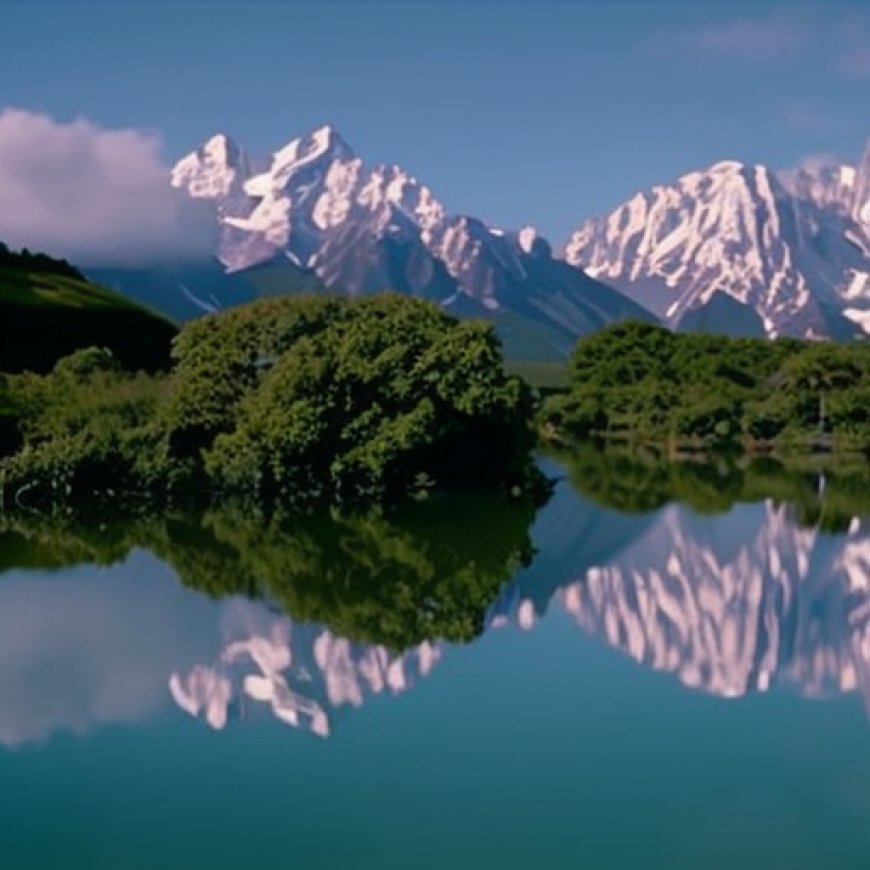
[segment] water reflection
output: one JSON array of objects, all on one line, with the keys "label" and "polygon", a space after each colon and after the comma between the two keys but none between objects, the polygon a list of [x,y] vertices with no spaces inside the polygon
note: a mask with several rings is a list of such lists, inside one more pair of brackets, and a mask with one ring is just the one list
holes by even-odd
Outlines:
[{"label": "water reflection", "polygon": [[[518,579],[495,604],[490,621],[496,626],[512,621],[529,630],[554,601],[586,631],[650,668],[674,674],[684,685],[723,697],[737,697],[783,684],[810,698],[860,690],[870,711],[870,525],[857,511],[866,512],[870,491],[846,474],[810,472],[788,475],[782,467],[770,462],[742,469],[744,488],[715,487],[715,479],[734,470],[697,466],[705,486],[689,466],[661,468],[620,455],[615,461],[599,456],[599,464],[571,468],[574,485],[592,497],[559,495],[550,510],[573,513],[576,527],[591,544],[563,557],[570,579],[549,584],[540,577],[541,563]],[[703,492],[728,512],[704,515],[682,503],[656,507],[675,479],[696,496]],[[627,473],[634,486],[600,487],[600,482],[615,475],[614,463]],[[604,495],[620,504],[630,497],[639,513],[631,514],[602,505]],[[791,500],[768,499],[745,505],[764,489],[791,494]],[[825,519],[837,532],[824,531]]]},{"label": "water reflection", "polygon": [[[374,696],[401,694],[431,673],[452,644],[468,643],[487,630],[512,625],[531,631],[554,606],[570,615],[583,630],[649,668],[670,673],[685,686],[730,699],[784,685],[810,698],[859,690],[870,705],[870,536],[866,468],[789,471],[775,463],[679,467],[620,456],[583,454],[546,470],[568,476],[538,515],[532,506],[475,496],[434,500],[390,516],[326,517],[306,523],[277,518],[269,522],[232,512],[82,522],[56,517],[5,517],[0,527],[0,649],[0,742],[10,746],[42,739],[58,730],[86,731],[97,724],[151,716],[171,704],[219,730],[235,719],[264,714],[322,737],[333,733],[339,718]],[[81,563],[120,564],[101,574]]]},{"label": "water reflection", "polygon": [[167,568],[140,554],[131,560],[126,571],[98,572],[91,566],[69,568],[57,576],[15,570],[0,576],[0,745],[13,747],[42,741],[59,731],[83,734],[102,724],[140,721],[165,707],[167,675],[176,668],[189,666],[210,654],[217,641],[213,605],[183,590]]},{"label": "water reflection", "polygon": [[400,654],[382,645],[356,643],[315,624],[294,624],[289,617],[274,614],[260,604],[237,600],[227,605],[221,617],[223,644],[219,657],[211,664],[198,664],[185,673],[173,672],[168,683],[174,701],[189,714],[202,717],[216,730],[225,727],[232,710],[241,713],[250,702],[266,706],[276,718],[292,726],[302,728],[324,737],[330,734],[334,716],[344,708],[360,707],[368,696],[385,693],[398,694],[413,686],[418,678],[428,675],[441,656],[440,646],[427,641]]},{"label": "water reflection", "polygon": [[[501,587],[533,557],[530,529],[536,510],[532,504],[472,494],[412,505],[397,515],[329,516],[303,522],[278,517],[268,521],[229,511],[201,515],[142,516],[86,522],[64,517],[7,516],[0,528],[0,550],[5,565],[59,569],[68,564],[121,562],[141,547],[172,567],[183,586],[174,586],[193,633],[197,620],[211,624],[212,643],[193,659],[172,631],[154,638],[150,674],[160,672],[156,685],[182,709],[219,730],[231,719],[264,709],[285,723],[326,737],[336,716],[375,695],[400,693],[431,672],[442,654],[440,641],[468,642],[484,631],[487,609]],[[157,621],[166,614],[135,561],[111,569],[126,582],[108,590],[114,578],[93,579],[93,595],[71,586],[66,593],[77,598],[78,608],[68,612],[81,626],[76,637],[82,648],[100,647],[100,658],[120,683],[134,666],[112,654],[112,642],[87,632],[93,619],[111,625],[115,644],[127,644],[126,626],[146,611]],[[30,679],[30,687],[49,696],[55,671],[63,672],[61,655],[40,625],[29,627],[42,646],[47,680]],[[23,574],[19,584],[0,580],[8,595],[20,604],[45,578]],[[54,715],[42,733],[71,727],[62,715]],[[155,707],[153,693],[139,701],[142,715]],[[117,599],[117,614],[102,606]],[[62,613],[64,595],[57,595],[56,609]],[[9,668],[16,669],[16,656],[9,654]]]}]

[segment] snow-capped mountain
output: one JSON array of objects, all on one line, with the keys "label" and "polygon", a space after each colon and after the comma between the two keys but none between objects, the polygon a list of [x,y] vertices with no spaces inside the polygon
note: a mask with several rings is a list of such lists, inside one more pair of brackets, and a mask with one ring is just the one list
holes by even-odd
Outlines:
[{"label": "snow-capped mountain", "polygon": [[[719,291],[760,316],[767,334],[845,339],[870,333],[870,146],[860,166],[842,165],[819,159],[808,161],[796,171],[776,172],[764,166],[725,161],[638,194],[608,215],[588,220],[572,234],[565,249],[565,260],[634,297],[675,327],[692,311],[695,321],[713,320],[704,312]],[[719,318],[719,330],[728,332],[730,324]]]},{"label": "snow-capped mountain", "polygon": [[514,355],[536,356],[561,355],[571,348],[577,336],[621,318],[654,319],[647,311],[619,292],[590,278],[581,270],[554,258],[550,247],[530,226],[513,233],[493,228],[471,217],[449,215],[430,189],[396,165],[367,166],[333,128],[326,125],[288,143],[261,163],[250,159],[241,147],[219,134],[174,166],[171,181],[193,197],[214,202],[220,235],[216,256],[230,272],[239,272],[279,257],[315,274],[327,288],[355,294],[391,289],[432,299],[459,314],[484,316],[496,323]]}]

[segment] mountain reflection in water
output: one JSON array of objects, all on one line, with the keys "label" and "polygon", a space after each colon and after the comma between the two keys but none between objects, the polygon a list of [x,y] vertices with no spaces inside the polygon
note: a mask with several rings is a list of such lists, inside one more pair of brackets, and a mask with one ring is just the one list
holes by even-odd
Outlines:
[{"label": "mountain reflection in water", "polygon": [[[55,519],[6,518],[0,540],[0,594],[0,742],[10,745],[43,739],[56,730],[84,731],[98,723],[147,717],[171,702],[216,729],[259,712],[323,737],[333,733],[338,718],[375,696],[401,694],[430,674],[444,655],[462,656],[458,646],[506,625],[529,631],[551,610],[563,610],[586,632],[651,669],[672,674],[685,686],[728,699],[782,687],[811,698],[858,690],[870,707],[870,538],[864,505],[842,495],[866,492],[863,479],[831,476],[825,488],[807,473],[792,480],[744,470],[740,486],[704,471],[663,471],[584,461],[569,467],[574,486],[563,479],[543,509],[481,497],[435,500],[392,516],[330,517],[312,523],[264,522],[238,515],[175,516],[96,525]],[[160,567],[137,549],[148,550],[176,574],[183,586],[141,575]],[[122,562],[103,574],[67,565]],[[57,579],[14,569],[65,569]],[[705,513],[697,492],[711,492],[718,502]],[[563,467],[547,462],[547,472],[561,474]],[[760,495],[770,486],[777,498]]]},{"label": "mountain reflection in water", "polygon": [[789,507],[768,503],[738,506],[724,516],[702,517],[677,504],[658,510],[652,523],[638,521],[638,536],[607,558],[575,565],[573,579],[546,588],[521,576],[493,608],[491,626],[514,622],[529,630],[551,605],[565,610],[584,630],[650,668],[674,674],[684,685],[723,697],[738,697],[781,684],[812,698],[858,689],[870,707],[870,540],[867,521],[855,519],[846,534],[830,535],[794,526]]},{"label": "mountain reflection in water", "polygon": [[294,624],[290,618],[271,613],[261,604],[236,599],[225,606],[221,619],[225,644],[216,663],[198,664],[185,673],[172,672],[168,686],[177,705],[193,716],[201,715],[215,730],[225,727],[231,709],[242,710],[247,702],[267,704],[276,718],[294,727],[302,727],[322,737],[330,735],[333,713],[343,707],[359,707],[368,696],[387,692],[396,694],[413,686],[417,677],[428,675],[441,656],[440,646],[427,641],[401,654],[380,645],[355,643],[315,624]]}]

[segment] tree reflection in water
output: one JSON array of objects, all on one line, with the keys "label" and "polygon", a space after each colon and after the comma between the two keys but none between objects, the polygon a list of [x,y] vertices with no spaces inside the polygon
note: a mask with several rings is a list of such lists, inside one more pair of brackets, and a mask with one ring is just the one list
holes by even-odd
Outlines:
[{"label": "tree reflection in water", "polygon": [[489,629],[511,624],[530,630],[554,604],[572,616],[585,632],[622,651],[644,666],[673,674],[685,686],[723,697],[738,697],[783,686],[811,698],[858,690],[870,700],[870,488],[865,464],[791,468],[771,460],[674,463],[589,450],[545,467],[565,478],[538,517],[533,505],[472,494],[431,499],[390,514],[265,519],[230,510],[107,519],[5,515],[0,526],[0,567],[56,568],[81,563],[113,563],[141,547],[171,566],[184,585],[220,600],[218,649],[191,662],[189,655],[165,672],[171,696],[181,708],[220,729],[233,717],[264,709],[285,723],[323,735],[333,732],[336,716],[377,694],[400,693],[431,672],[444,653],[444,643],[465,644]]}]

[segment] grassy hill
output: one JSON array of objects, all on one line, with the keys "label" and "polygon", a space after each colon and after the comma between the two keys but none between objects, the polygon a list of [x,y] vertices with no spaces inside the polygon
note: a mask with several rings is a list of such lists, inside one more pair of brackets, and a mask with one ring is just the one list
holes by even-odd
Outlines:
[{"label": "grassy hill", "polygon": [[49,371],[58,359],[80,348],[98,346],[109,348],[124,367],[151,371],[168,366],[170,343],[177,330],[168,321],[119,295],[88,282],[69,264],[40,255],[11,252],[0,244],[0,371],[15,372],[27,370],[41,372]]}]

